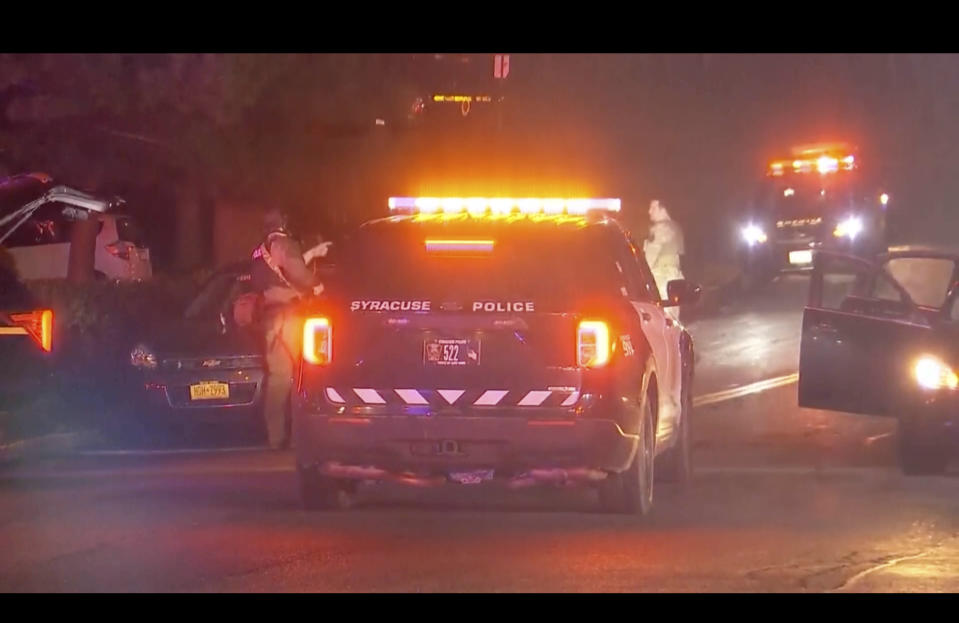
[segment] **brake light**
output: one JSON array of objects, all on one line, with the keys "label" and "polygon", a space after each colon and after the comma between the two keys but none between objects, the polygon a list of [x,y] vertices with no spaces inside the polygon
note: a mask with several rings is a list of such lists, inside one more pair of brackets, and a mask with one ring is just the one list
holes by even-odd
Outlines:
[{"label": "brake light", "polygon": [[43,310],[36,310],[31,312],[10,314],[10,317],[14,324],[24,333],[29,335],[34,338],[44,351],[48,352],[52,352],[53,311],[48,309]]},{"label": "brake light", "polygon": [[312,317],[305,320],[303,332],[303,356],[307,362],[317,365],[328,365],[332,359],[332,328],[330,320],[324,317]]},{"label": "brake light", "polygon": [[610,334],[608,326],[605,322],[594,320],[583,320],[578,324],[577,339],[577,362],[579,366],[592,368],[606,366],[610,357]]},{"label": "brake light", "polygon": [[130,251],[133,245],[129,243],[119,241],[110,244],[106,246],[107,251],[116,257],[123,260],[130,260]]},{"label": "brake light", "polygon": [[426,250],[430,253],[462,255],[488,254],[492,252],[495,244],[495,240],[460,240],[446,239],[442,240],[434,239],[426,239],[425,244]]}]

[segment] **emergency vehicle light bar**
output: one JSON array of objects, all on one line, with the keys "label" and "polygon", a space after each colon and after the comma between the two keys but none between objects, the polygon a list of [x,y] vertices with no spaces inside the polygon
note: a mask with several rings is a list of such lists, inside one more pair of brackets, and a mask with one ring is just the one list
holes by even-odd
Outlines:
[{"label": "emergency vehicle light bar", "polygon": [[482,102],[487,103],[492,102],[492,97],[487,95],[475,95],[449,94],[434,94],[431,99],[437,103],[450,102],[457,103],[461,103],[465,102],[469,103],[474,102]]},{"label": "emergency vehicle light bar", "polygon": [[391,212],[408,214],[417,213],[425,214],[440,213],[460,213],[464,212],[475,215],[492,214],[509,214],[513,213],[558,215],[562,214],[582,215],[592,210],[619,212],[621,208],[621,200],[617,198],[484,198],[389,197],[388,204]]},{"label": "emergency vehicle light bar", "polygon": [[769,173],[773,176],[783,176],[786,170],[791,168],[794,173],[808,173],[814,170],[823,175],[841,170],[853,170],[857,164],[854,156],[850,154],[838,154],[834,155],[824,154],[817,157],[795,159],[791,163],[778,161],[770,164]]}]

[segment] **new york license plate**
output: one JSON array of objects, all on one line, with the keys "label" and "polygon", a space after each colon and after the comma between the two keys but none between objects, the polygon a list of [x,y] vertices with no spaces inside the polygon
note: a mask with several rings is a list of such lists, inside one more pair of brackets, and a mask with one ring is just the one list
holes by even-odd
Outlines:
[{"label": "new york license plate", "polygon": [[789,252],[789,260],[790,264],[808,264],[812,263],[812,250],[800,250],[798,251],[793,251]]},{"label": "new york license plate", "polygon": [[229,384],[217,382],[202,382],[190,385],[190,396],[191,400],[204,400],[229,399]]},{"label": "new york license plate", "polygon": [[429,338],[424,341],[423,355],[425,364],[441,366],[461,366],[478,365],[480,361],[480,340],[461,338]]}]

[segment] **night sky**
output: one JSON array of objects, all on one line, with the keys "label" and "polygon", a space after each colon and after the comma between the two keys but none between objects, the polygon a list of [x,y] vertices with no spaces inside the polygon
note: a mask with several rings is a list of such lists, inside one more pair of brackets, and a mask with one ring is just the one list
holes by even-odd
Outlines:
[{"label": "night sky", "polygon": [[[264,153],[263,185],[268,198],[308,213],[321,227],[349,226],[385,212],[385,196],[400,194],[594,195],[623,197],[625,222],[644,235],[649,199],[660,198],[683,225],[692,247],[710,253],[728,252],[735,246],[736,213],[748,204],[770,160],[785,155],[793,145],[822,141],[845,141],[859,146],[859,162],[887,186],[900,237],[949,242],[959,230],[953,198],[959,195],[959,122],[959,57],[953,55],[615,54],[511,54],[510,75],[504,83],[493,84],[491,54],[471,54],[469,63],[436,62],[433,54],[401,54],[372,63],[363,75],[345,75],[357,83],[340,108],[322,103],[330,85],[319,77],[277,83],[238,131],[262,125],[261,139],[274,155]],[[492,106],[476,106],[465,119],[453,108],[431,110],[432,128],[421,132],[393,133],[417,91],[424,95],[443,90],[482,91],[505,96],[501,126],[496,124]],[[373,128],[373,116],[403,111],[390,119],[390,129],[362,140],[330,138],[303,140],[318,122],[331,123],[327,109]],[[156,203],[144,216],[158,236],[170,222],[170,193],[151,188],[140,193],[124,177],[117,189],[132,196],[131,206]],[[288,160],[271,172],[267,169],[278,153]],[[124,150],[140,147],[122,139],[111,139]],[[274,101],[292,102],[292,109],[275,108]],[[128,123],[120,129],[149,133]],[[395,79],[403,66],[410,75]]]}]

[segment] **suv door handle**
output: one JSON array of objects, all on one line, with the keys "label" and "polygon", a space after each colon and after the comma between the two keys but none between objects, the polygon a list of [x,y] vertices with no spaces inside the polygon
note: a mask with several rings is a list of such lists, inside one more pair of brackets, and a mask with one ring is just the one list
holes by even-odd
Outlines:
[{"label": "suv door handle", "polygon": [[650,313],[645,311],[641,311],[640,314],[641,318],[643,322],[648,322],[652,320],[652,317]]}]

